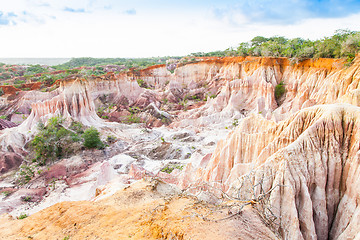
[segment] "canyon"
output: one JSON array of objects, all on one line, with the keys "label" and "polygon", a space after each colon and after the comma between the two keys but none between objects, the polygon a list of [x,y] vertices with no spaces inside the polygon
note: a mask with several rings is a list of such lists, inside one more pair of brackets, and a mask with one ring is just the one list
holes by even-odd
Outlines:
[{"label": "canyon", "polygon": [[[178,63],[174,71],[169,71],[166,65],[156,65],[145,69],[87,77],[75,74],[56,82],[52,91],[44,92],[35,89],[24,92],[4,85],[4,95],[0,97],[1,113],[12,121],[0,119],[0,225],[1,239],[178,239],[360,239],[360,141],[360,55],[349,65],[342,59],[308,59],[295,63],[286,58],[260,57],[199,57],[192,61]],[[21,174],[34,167],[29,154],[30,142],[39,131],[39,123],[46,124],[53,116],[62,116],[66,127],[75,121],[98,130],[107,146],[102,149],[86,149],[80,146],[73,155],[51,161],[45,166],[37,167],[28,183],[19,184]],[[284,93],[277,96],[277,91],[282,88]]]}]

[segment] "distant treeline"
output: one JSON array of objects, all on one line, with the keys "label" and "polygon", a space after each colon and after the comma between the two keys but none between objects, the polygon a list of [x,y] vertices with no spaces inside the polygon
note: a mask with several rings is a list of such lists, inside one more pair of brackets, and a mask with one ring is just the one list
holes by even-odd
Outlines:
[{"label": "distant treeline", "polygon": [[154,65],[161,64],[165,64],[168,59],[172,58],[176,58],[180,59],[182,57],[163,57],[141,58],[96,58],[85,57],[81,58],[73,58],[69,61],[65,63],[60,65],[54,66],[54,68],[59,69],[70,69],[83,66],[87,66],[90,67],[95,66],[112,65],[116,65],[123,66],[127,69],[132,68],[145,68]]},{"label": "distant treeline", "polygon": [[206,53],[200,52],[190,54],[193,56],[199,57],[214,56],[247,56],[284,57],[301,59],[310,58],[336,58],[347,57],[350,61],[360,49],[360,32],[347,30],[337,30],[333,36],[314,41],[297,38],[290,39],[280,36],[276,36],[268,38],[261,36],[254,37],[253,39],[248,42],[242,42],[236,49],[232,48],[227,49],[224,51],[218,51]]}]

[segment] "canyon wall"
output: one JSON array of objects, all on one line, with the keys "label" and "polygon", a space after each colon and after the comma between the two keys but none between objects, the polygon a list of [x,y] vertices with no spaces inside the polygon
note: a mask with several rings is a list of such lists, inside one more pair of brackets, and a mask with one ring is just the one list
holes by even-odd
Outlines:
[{"label": "canyon wall", "polygon": [[[206,183],[210,186],[200,188],[218,195],[227,197],[234,201],[246,201],[260,211],[271,211],[273,230],[286,239],[351,239],[360,237],[358,224],[360,220],[359,195],[360,131],[360,96],[360,57],[355,58],[351,66],[346,67],[344,60],[332,59],[312,59],[293,64],[285,58],[228,57],[224,58],[200,58],[193,62],[179,64],[173,73],[167,70],[165,65],[158,65],[146,69],[117,74],[110,73],[100,77],[90,77],[74,76],[58,82],[59,88],[47,94],[36,91],[23,92],[16,96],[1,99],[1,104],[9,106],[6,111],[13,112],[21,108],[31,108],[31,113],[20,126],[0,130],[0,142],[3,152],[11,151],[22,155],[24,146],[35,132],[39,121],[45,122],[49,117],[59,114],[70,121],[79,121],[86,125],[101,128],[115,128],[115,124],[100,118],[97,114],[98,108],[112,104],[116,107],[112,113],[124,114],[137,107],[146,121],[151,117],[156,118],[174,132],[185,127],[193,128],[199,134],[205,127],[211,133],[229,126],[234,129],[224,140],[218,142],[213,153],[207,155],[199,162],[190,162],[175,182],[183,189],[194,187]],[[280,83],[284,83],[285,95],[275,99],[275,88]],[[162,147],[171,145],[163,140]],[[17,159],[12,165],[20,165]]]},{"label": "canyon wall", "polygon": [[235,199],[245,199],[256,202],[263,197],[267,198],[272,212],[276,217],[277,229],[285,239],[353,239],[359,236],[359,228],[360,210],[357,203],[360,198],[360,180],[359,176],[360,150],[360,109],[354,106],[342,104],[316,106],[302,110],[285,120],[278,123],[255,115],[244,119],[241,123],[225,140],[218,143],[217,147],[207,165],[202,168],[193,169],[196,173],[186,175],[188,184],[185,188],[203,181],[211,183],[213,187],[220,189]]}]

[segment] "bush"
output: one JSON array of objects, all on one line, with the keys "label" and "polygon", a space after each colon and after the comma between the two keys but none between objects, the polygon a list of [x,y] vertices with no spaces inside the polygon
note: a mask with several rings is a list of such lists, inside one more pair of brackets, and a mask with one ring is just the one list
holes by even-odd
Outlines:
[{"label": "bush", "polygon": [[28,166],[24,165],[20,167],[19,174],[19,184],[22,185],[28,183],[32,178],[35,174],[34,169],[32,166]]},{"label": "bush", "polygon": [[52,160],[54,161],[73,152],[72,144],[82,139],[78,137],[78,134],[82,133],[82,125],[79,123],[74,123],[69,127],[75,129],[73,130],[66,129],[62,124],[64,120],[59,117],[54,117],[49,119],[47,125],[39,124],[39,132],[34,138],[31,142],[31,148],[35,153],[35,157],[32,162],[36,162],[40,165],[45,165],[47,161]]},{"label": "bush", "polygon": [[275,98],[277,102],[281,97],[282,97],[286,90],[283,82],[280,82],[275,88]]},{"label": "bush", "polygon": [[140,117],[139,117],[134,114],[131,114],[127,116],[126,122],[129,123],[140,123],[141,121]]},{"label": "bush", "polygon": [[92,127],[88,129],[83,133],[84,142],[84,146],[88,148],[99,148],[99,149],[104,147],[104,145],[101,141],[99,135],[100,135],[97,129],[93,127]]},{"label": "bush", "polygon": [[147,83],[143,80],[141,79],[137,79],[137,82],[140,87],[144,88],[148,88],[148,87]]},{"label": "bush", "polygon": [[0,88],[0,96],[4,95],[4,92],[2,88]]},{"label": "bush", "polygon": [[27,214],[23,213],[19,215],[21,216],[18,217],[19,220],[24,219],[28,217]]}]

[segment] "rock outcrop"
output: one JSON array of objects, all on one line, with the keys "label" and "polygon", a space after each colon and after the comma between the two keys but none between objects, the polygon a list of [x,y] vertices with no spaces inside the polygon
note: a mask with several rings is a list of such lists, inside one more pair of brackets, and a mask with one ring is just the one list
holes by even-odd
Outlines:
[{"label": "rock outcrop", "polygon": [[59,94],[51,99],[40,102],[36,102],[32,104],[32,111],[30,115],[25,122],[22,123],[23,126],[28,126],[29,129],[33,129],[34,123],[41,121],[45,123],[49,117],[59,115],[66,119],[72,118],[71,119],[82,123],[89,126],[99,126],[103,125],[101,120],[96,113],[94,102],[90,95],[91,94],[87,86],[87,82],[77,78],[75,80],[71,80],[63,82],[60,86]]}]

